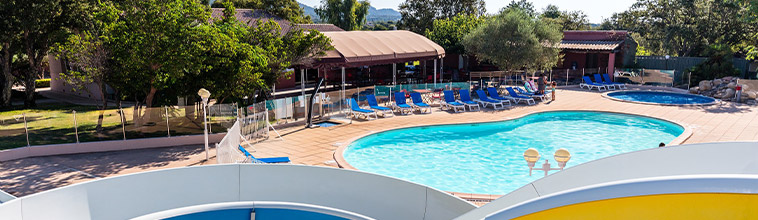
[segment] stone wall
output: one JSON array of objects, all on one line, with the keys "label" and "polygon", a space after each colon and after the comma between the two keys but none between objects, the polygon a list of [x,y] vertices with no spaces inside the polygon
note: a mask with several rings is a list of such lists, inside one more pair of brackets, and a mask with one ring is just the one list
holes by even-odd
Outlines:
[{"label": "stone wall", "polygon": [[[756,100],[758,95],[758,80],[743,80],[736,77],[726,77],[718,79],[701,81],[697,87],[690,88],[690,93],[703,95],[723,100],[724,101],[729,101],[752,104],[756,104]],[[741,87],[742,93],[739,99],[737,97],[737,87]]]}]

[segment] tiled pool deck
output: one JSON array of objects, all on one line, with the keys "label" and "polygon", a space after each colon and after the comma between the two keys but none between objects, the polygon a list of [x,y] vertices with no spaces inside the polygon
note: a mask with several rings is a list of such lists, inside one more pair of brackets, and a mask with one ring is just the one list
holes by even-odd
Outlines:
[{"label": "tiled pool deck", "polygon": [[[338,146],[358,137],[373,132],[402,127],[454,123],[495,121],[504,120],[536,112],[562,110],[590,110],[616,112],[648,116],[669,120],[689,128],[693,133],[684,143],[739,141],[751,141],[758,140],[758,107],[729,103],[725,103],[709,106],[689,106],[685,107],[646,105],[615,101],[603,98],[600,93],[574,89],[566,89],[557,91],[557,101],[539,103],[533,106],[518,105],[506,110],[457,113],[444,112],[435,107],[433,114],[427,114],[389,117],[371,121],[355,121],[350,125],[311,129],[304,129],[300,126],[278,131],[284,135],[284,140],[273,137],[266,141],[256,144],[254,155],[260,157],[289,156],[295,164],[301,164],[323,166],[336,166],[333,155]],[[188,166],[203,164],[205,154],[201,146],[185,146],[180,147],[114,152],[84,154],[30,158],[0,163],[0,189],[17,196],[21,196],[49,189],[103,177],[113,176],[149,170]],[[216,159],[211,159],[210,163],[214,163]]]}]

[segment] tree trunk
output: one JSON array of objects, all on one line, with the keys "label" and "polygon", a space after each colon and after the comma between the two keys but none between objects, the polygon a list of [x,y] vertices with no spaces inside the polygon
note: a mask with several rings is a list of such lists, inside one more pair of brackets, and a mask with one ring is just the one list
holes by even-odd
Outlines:
[{"label": "tree trunk", "polygon": [[103,133],[103,129],[102,124],[104,119],[104,115],[105,109],[106,109],[108,104],[106,96],[106,92],[105,85],[102,83],[98,83],[100,90],[102,98],[102,105],[97,107],[101,110],[99,112],[98,121],[96,127],[96,131],[99,135]]},{"label": "tree trunk", "polygon": [[151,122],[152,116],[153,115],[155,111],[153,111],[152,107],[155,96],[157,92],[157,88],[153,87],[151,87],[149,93],[147,94],[145,103],[146,105],[143,121],[148,123]]},{"label": "tree trunk", "polygon": [[2,84],[0,90],[0,107],[7,107],[11,106],[11,101],[12,87],[14,80],[14,78],[11,72],[11,63],[10,42],[4,42],[2,48],[2,59],[0,62],[2,62],[2,69],[3,79]]},{"label": "tree trunk", "polygon": [[29,108],[36,107],[36,101],[34,96],[36,87],[36,78],[41,72],[41,57],[38,57],[33,48],[32,43],[28,35],[28,31],[24,31],[24,36],[26,40],[26,51],[27,57],[30,67],[28,72],[24,73],[25,94],[24,107]]}]

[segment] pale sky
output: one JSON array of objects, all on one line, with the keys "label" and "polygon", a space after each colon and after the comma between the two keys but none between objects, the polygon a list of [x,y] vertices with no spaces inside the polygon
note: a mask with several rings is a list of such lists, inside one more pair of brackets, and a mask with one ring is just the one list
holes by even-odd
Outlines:
[{"label": "pale sky", "polygon": [[[567,10],[571,11],[578,10],[584,11],[591,23],[600,23],[605,18],[611,17],[613,13],[627,10],[636,0],[530,0],[534,5],[538,12],[541,12],[548,4],[552,4],[558,6],[560,10]],[[371,5],[379,9],[384,8],[391,8],[397,10],[398,6],[404,0],[369,0]],[[487,13],[496,13],[503,7],[510,3],[510,0],[485,0],[487,11]],[[320,5],[320,0],[298,0],[303,4],[311,6],[316,6]]]}]

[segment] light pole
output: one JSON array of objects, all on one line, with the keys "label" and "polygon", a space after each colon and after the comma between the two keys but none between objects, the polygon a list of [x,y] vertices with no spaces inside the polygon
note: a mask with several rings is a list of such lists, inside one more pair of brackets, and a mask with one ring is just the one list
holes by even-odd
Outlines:
[{"label": "light pole", "polygon": [[204,141],[205,145],[206,161],[210,160],[209,159],[209,143],[208,136],[207,113],[207,109],[208,100],[210,96],[210,92],[207,90],[203,88],[201,88],[198,92],[198,94],[202,99],[203,114],[204,124]]},{"label": "light pole", "polygon": [[553,170],[563,170],[566,165],[566,163],[570,160],[571,156],[567,150],[563,148],[557,150],[554,155],[554,159],[558,162],[558,168],[553,168],[550,164],[546,158],[545,162],[541,168],[534,168],[535,164],[539,161],[540,157],[539,152],[533,148],[528,148],[524,153],[524,157],[530,170],[529,171],[529,175],[531,176],[533,170],[540,170],[544,171],[544,175],[546,176],[548,175],[548,171]]}]

